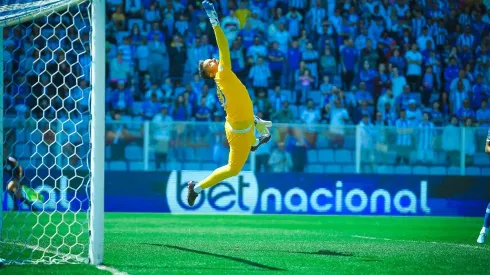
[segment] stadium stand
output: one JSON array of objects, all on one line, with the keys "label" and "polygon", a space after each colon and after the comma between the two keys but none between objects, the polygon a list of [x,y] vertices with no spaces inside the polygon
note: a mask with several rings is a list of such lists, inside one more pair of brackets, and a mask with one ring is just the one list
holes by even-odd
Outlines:
[{"label": "stadium stand", "polygon": [[[215,1],[226,36],[230,43],[234,71],[248,88],[254,101],[256,114],[295,129],[276,130],[274,141],[264,154],[271,154],[279,143],[285,143],[286,151],[294,156],[295,164],[289,169],[319,173],[352,173],[355,169],[356,124],[361,126],[363,172],[411,174],[459,174],[460,157],[458,153],[464,144],[466,152],[466,174],[489,174],[490,160],[477,150],[483,144],[490,121],[490,109],[486,106],[490,91],[490,7],[480,1],[388,0],[381,1],[273,0],[227,1]],[[220,127],[209,123],[224,120],[224,114],[215,97],[213,82],[202,80],[196,75],[198,60],[219,56],[212,29],[200,7],[200,1],[107,0],[107,107],[108,127],[118,138],[108,140],[107,168],[113,170],[142,170],[143,164],[145,135],[149,133],[150,169],[210,169],[225,159],[227,150]],[[15,62],[5,63],[5,89],[4,106],[10,106],[7,116],[14,120],[32,108],[32,119],[39,118],[37,104],[24,95],[42,92],[40,86],[31,87],[30,77],[40,71],[41,62],[32,63],[33,57],[39,56],[48,64],[58,58],[67,62],[77,57],[84,59],[86,55],[49,51],[50,45],[70,43],[70,32],[35,36],[36,30],[6,28],[4,55],[11,56]],[[90,67],[48,66],[45,78],[54,75],[53,86],[67,72],[57,71],[59,67],[77,77]],[[17,133],[17,140],[40,140],[45,133],[24,131]],[[89,88],[89,79],[72,78],[63,81],[77,81],[80,93]],[[40,149],[28,144],[22,151],[21,162]],[[24,66],[25,76],[11,76],[16,66]],[[143,126],[144,121],[151,121],[150,130],[145,134]],[[293,143],[299,140],[307,144],[300,148]],[[53,87],[47,86],[45,93],[55,92]],[[43,51],[32,51],[33,44]],[[62,97],[74,97],[75,92]],[[405,129],[411,130],[406,134],[400,134]],[[89,105],[83,101],[81,109]]]}]

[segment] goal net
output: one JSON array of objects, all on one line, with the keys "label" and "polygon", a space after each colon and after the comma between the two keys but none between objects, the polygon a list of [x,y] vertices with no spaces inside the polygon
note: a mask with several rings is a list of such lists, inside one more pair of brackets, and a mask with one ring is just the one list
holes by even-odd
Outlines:
[{"label": "goal net", "polygon": [[[102,255],[93,255],[101,250],[101,239],[94,240],[93,235],[102,236],[100,232],[94,233],[94,222],[100,223],[104,207],[94,207],[93,200],[95,183],[103,186],[103,176],[99,178],[102,182],[94,182],[94,163],[102,163],[93,155],[96,150],[94,140],[95,118],[93,90],[100,91],[95,89],[93,43],[93,4],[97,1],[104,5],[104,1],[63,0],[17,0],[0,7],[0,43],[3,49],[0,61],[1,68],[0,87],[3,100],[0,104],[2,127],[2,144],[3,188],[0,197],[0,262],[9,264],[24,263],[76,263],[93,261],[100,262]],[[103,107],[97,107],[97,112],[104,111]],[[103,23],[102,19],[96,23]]]}]

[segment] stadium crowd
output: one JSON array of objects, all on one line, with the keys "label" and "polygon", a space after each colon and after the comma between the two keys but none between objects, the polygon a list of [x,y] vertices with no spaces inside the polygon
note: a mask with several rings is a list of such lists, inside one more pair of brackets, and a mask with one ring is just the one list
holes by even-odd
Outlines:
[{"label": "stadium crowd", "polygon": [[[221,16],[221,24],[230,43],[233,69],[253,94],[256,111],[277,122],[330,123],[359,123],[366,114],[372,122],[379,114],[386,125],[395,125],[400,113],[406,110],[407,121],[416,125],[422,121],[422,112],[428,112],[430,120],[437,126],[448,124],[453,116],[457,116],[458,123],[490,126],[490,111],[486,107],[490,81],[490,1],[407,1],[403,0],[327,1],[323,0],[227,1],[214,1]],[[142,116],[150,120],[163,108],[168,108],[172,120],[211,120],[213,116],[223,114],[213,92],[215,84],[199,79],[196,73],[199,60],[218,56],[212,29],[199,5],[199,1],[180,1],[110,0],[108,9],[107,42],[108,71],[112,89],[109,98],[109,110]],[[132,103],[143,100],[145,106],[141,114],[132,113]],[[300,113],[287,111],[291,105],[305,106]]]},{"label": "stadium crowd", "polygon": [[[490,127],[490,108],[486,107],[490,91],[490,1],[372,0],[353,1],[349,0],[252,0],[246,1],[214,0],[222,27],[229,41],[233,70],[248,88],[254,101],[256,114],[277,123],[325,124],[329,126],[329,144],[336,149],[344,145],[342,126],[351,125],[376,125],[393,126],[399,129],[431,129],[438,126]],[[128,117],[156,121],[222,121],[224,113],[216,98],[214,82],[201,80],[197,74],[198,61],[209,57],[219,58],[212,28],[198,1],[174,0],[108,0],[107,5],[106,45],[107,89],[107,108],[113,119]],[[74,18],[76,28],[54,27],[52,37],[41,28],[34,28],[27,34],[15,28],[4,33],[5,42],[4,57],[6,92],[4,100],[8,112],[24,112],[31,109],[36,116],[76,116],[80,113],[65,111],[72,109],[87,111],[89,80],[88,31],[84,31],[82,19]],[[409,134],[398,134],[393,141],[402,153],[414,146],[413,132]],[[29,43],[38,44],[38,49],[52,49],[51,55],[42,50],[19,52],[18,48],[29,48]],[[307,147],[315,147],[315,135],[305,131]],[[421,131],[424,142],[426,147],[434,134],[430,131]],[[109,145],[119,131],[108,128]],[[59,51],[65,45],[71,45],[78,53]],[[124,132],[129,141],[137,140],[137,136]],[[402,162],[406,156],[399,152],[396,162]],[[61,100],[49,101],[52,94],[57,94]],[[78,34],[82,39],[69,40]],[[65,89],[77,85],[76,91]],[[80,65],[70,66],[74,62]]]}]

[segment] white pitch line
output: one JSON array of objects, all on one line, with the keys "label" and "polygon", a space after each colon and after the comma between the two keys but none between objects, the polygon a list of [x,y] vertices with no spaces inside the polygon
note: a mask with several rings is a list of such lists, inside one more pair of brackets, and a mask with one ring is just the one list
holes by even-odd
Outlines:
[{"label": "white pitch line", "polygon": [[109,271],[110,272],[114,275],[129,275],[128,273],[124,272],[122,272],[112,267],[110,267],[103,265],[99,265],[98,264],[97,269],[105,271]]},{"label": "white pitch line", "polygon": [[[51,254],[59,255],[64,257],[76,259],[78,261],[82,262],[86,262],[86,259],[81,257],[68,254],[67,253],[59,252],[38,247],[25,244],[16,243],[10,242],[0,242],[6,244],[19,246],[28,248],[32,250],[35,250]],[[110,272],[114,275],[130,275],[126,272],[122,272],[115,268],[103,265],[99,265],[98,264],[97,269]]]},{"label": "white pitch line", "polygon": [[411,240],[400,240],[385,238],[380,238],[367,236],[353,235],[351,236],[355,238],[366,239],[374,240],[393,241],[398,242],[415,243],[428,244],[443,245],[455,247],[461,247],[474,249],[478,249],[489,250],[481,246],[472,245],[464,244],[449,243],[441,242],[430,242]]}]

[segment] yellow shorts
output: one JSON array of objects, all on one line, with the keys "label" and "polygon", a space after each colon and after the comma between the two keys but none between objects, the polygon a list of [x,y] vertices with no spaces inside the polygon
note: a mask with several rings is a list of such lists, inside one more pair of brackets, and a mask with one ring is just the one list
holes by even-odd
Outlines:
[{"label": "yellow shorts", "polygon": [[241,130],[236,130],[232,128],[230,124],[227,121],[225,124],[225,131],[228,142],[230,146],[230,150],[228,163],[230,167],[241,170],[248,158],[250,151],[251,147],[255,144],[256,140],[255,135],[255,127],[253,123],[249,126],[251,127]]}]

